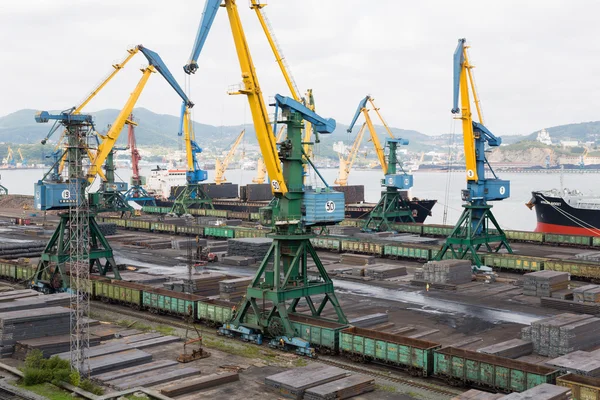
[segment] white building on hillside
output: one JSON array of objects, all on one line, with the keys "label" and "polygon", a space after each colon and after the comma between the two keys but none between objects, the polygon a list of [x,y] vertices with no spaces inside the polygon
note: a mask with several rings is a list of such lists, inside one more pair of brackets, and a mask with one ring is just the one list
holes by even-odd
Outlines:
[{"label": "white building on hillside", "polygon": [[544,128],[540,132],[539,131],[536,139],[537,141],[546,145],[552,145],[552,141],[550,136],[546,129]]}]

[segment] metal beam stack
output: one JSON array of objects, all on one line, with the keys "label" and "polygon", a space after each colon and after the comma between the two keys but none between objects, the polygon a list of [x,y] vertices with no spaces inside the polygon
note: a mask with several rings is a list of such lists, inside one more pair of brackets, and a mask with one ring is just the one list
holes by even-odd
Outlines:
[{"label": "metal beam stack", "polygon": [[345,399],[375,390],[375,386],[374,379],[361,375],[352,375],[347,377],[321,385],[306,390],[304,397],[304,400],[328,400]]},{"label": "metal beam stack", "polygon": [[346,377],[348,373],[344,370],[336,367],[316,364],[312,364],[303,368],[294,369],[269,376],[265,378],[265,385],[269,388],[286,397],[299,400],[303,399],[304,394],[306,390],[320,385]]},{"label": "metal beam stack", "polygon": [[228,247],[227,251],[229,256],[245,256],[252,257],[256,259],[262,259],[267,253],[272,243],[272,239],[266,238],[241,238],[239,239],[228,239]]},{"label": "metal beam stack", "polygon": [[478,349],[477,352],[508,358],[515,359],[519,357],[531,354],[533,351],[533,345],[531,341],[526,341],[519,339],[514,339],[499,343],[493,345]]},{"label": "metal beam stack", "polygon": [[224,280],[219,282],[220,298],[224,300],[235,301],[239,300],[245,295],[248,285],[252,282],[253,278],[251,277],[243,277],[241,278]]},{"label": "metal beam stack", "polygon": [[453,284],[461,284],[471,282],[472,278],[472,266],[470,260],[466,260],[446,259],[448,260],[430,261],[423,265],[422,271],[415,272],[415,280],[422,280],[430,283]]},{"label": "metal beam stack", "polygon": [[570,388],[544,383],[520,393],[512,393],[501,398],[503,400],[571,400],[571,392]]},{"label": "metal beam stack", "polygon": [[395,277],[407,275],[406,267],[402,266],[388,265],[384,265],[380,266],[377,266],[365,268],[365,276],[375,278],[373,279],[382,280]]},{"label": "metal beam stack", "polygon": [[546,270],[525,274],[524,277],[523,294],[528,296],[545,297],[551,297],[552,293],[556,291],[567,289],[569,284],[569,273],[563,272]]}]

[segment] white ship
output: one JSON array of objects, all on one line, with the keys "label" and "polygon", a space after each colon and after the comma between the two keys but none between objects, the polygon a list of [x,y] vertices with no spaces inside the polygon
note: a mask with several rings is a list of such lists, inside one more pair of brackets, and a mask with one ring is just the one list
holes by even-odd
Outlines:
[{"label": "white ship", "polygon": [[171,192],[171,187],[176,186],[184,186],[186,183],[186,169],[162,169],[158,165],[156,169],[152,169],[147,181],[145,188],[150,195],[161,200],[168,200]]}]

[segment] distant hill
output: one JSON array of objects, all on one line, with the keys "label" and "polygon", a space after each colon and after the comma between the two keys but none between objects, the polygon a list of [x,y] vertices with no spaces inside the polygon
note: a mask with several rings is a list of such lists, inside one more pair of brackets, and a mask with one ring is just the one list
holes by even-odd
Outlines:
[{"label": "distant hill", "polygon": [[[589,122],[576,123],[551,127],[546,129],[552,138],[553,142],[557,142],[561,140],[565,140],[569,139],[583,141],[594,141],[600,138],[600,121],[593,121]],[[539,130],[521,138],[523,140],[535,141]]]},{"label": "distant hill", "polygon": [[[139,125],[136,128],[136,141],[141,146],[154,146],[177,147],[178,139],[177,132],[179,128],[179,117],[165,114],[157,114],[145,108],[135,108],[133,114]],[[52,125],[51,123],[41,124],[34,122],[34,116],[37,110],[23,109],[0,118],[0,142],[23,144],[39,143],[48,133]],[[226,126],[215,126],[194,122],[194,129],[197,141],[201,146],[223,148],[230,144],[244,127],[240,125]],[[112,109],[107,109],[90,113],[95,119],[96,129],[102,133],[107,131],[107,127],[117,116],[120,110]],[[346,134],[347,125],[339,124],[332,135],[322,135],[321,140],[324,146],[335,141],[352,141],[361,126],[355,126],[352,134]],[[408,139],[416,145],[427,142],[428,136],[416,131],[390,128],[395,136]],[[246,139],[248,143],[256,143],[253,125],[249,123],[246,127]],[[375,126],[382,141],[387,136],[383,127]],[[123,145],[126,141],[126,128],[124,128],[118,142]]]}]

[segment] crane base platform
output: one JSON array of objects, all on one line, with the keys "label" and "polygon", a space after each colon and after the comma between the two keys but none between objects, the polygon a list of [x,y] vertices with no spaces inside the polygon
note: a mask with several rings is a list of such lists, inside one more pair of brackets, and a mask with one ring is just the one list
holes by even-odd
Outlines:
[{"label": "crane base platform", "polygon": [[393,189],[389,189],[382,192],[382,196],[377,204],[370,213],[363,227],[363,231],[388,231],[393,230],[392,225],[396,223],[413,223],[415,222],[409,202],[403,198],[399,191]]},{"label": "crane base platform", "polygon": [[435,260],[450,259],[471,259],[476,267],[481,267],[483,263],[477,252],[483,247],[489,252],[497,252],[504,247],[509,253],[513,252],[504,232],[500,227],[491,211],[492,205],[463,205],[464,210],[459,220],[441,250],[436,256]]},{"label": "crane base platform", "polygon": [[[35,274],[32,280],[32,288],[45,293],[62,292],[68,291],[70,287],[70,278],[68,273],[67,264],[70,260],[69,242],[75,223],[68,212],[60,215],[60,222],[41,255]],[[88,217],[89,233],[89,266],[90,272],[96,269],[104,277],[110,270],[113,274],[113,279],[121,279],[113,254],[113,250],[105,237],[100,230],[94,215],[90,213]]]},{"label": "crane base platform", "polygon": [[213,209],[212,200],[198,184],[188,184],[178,197],[176,199],[170,212],[179,216],[186,214],[190,214],[190,208]]}]

